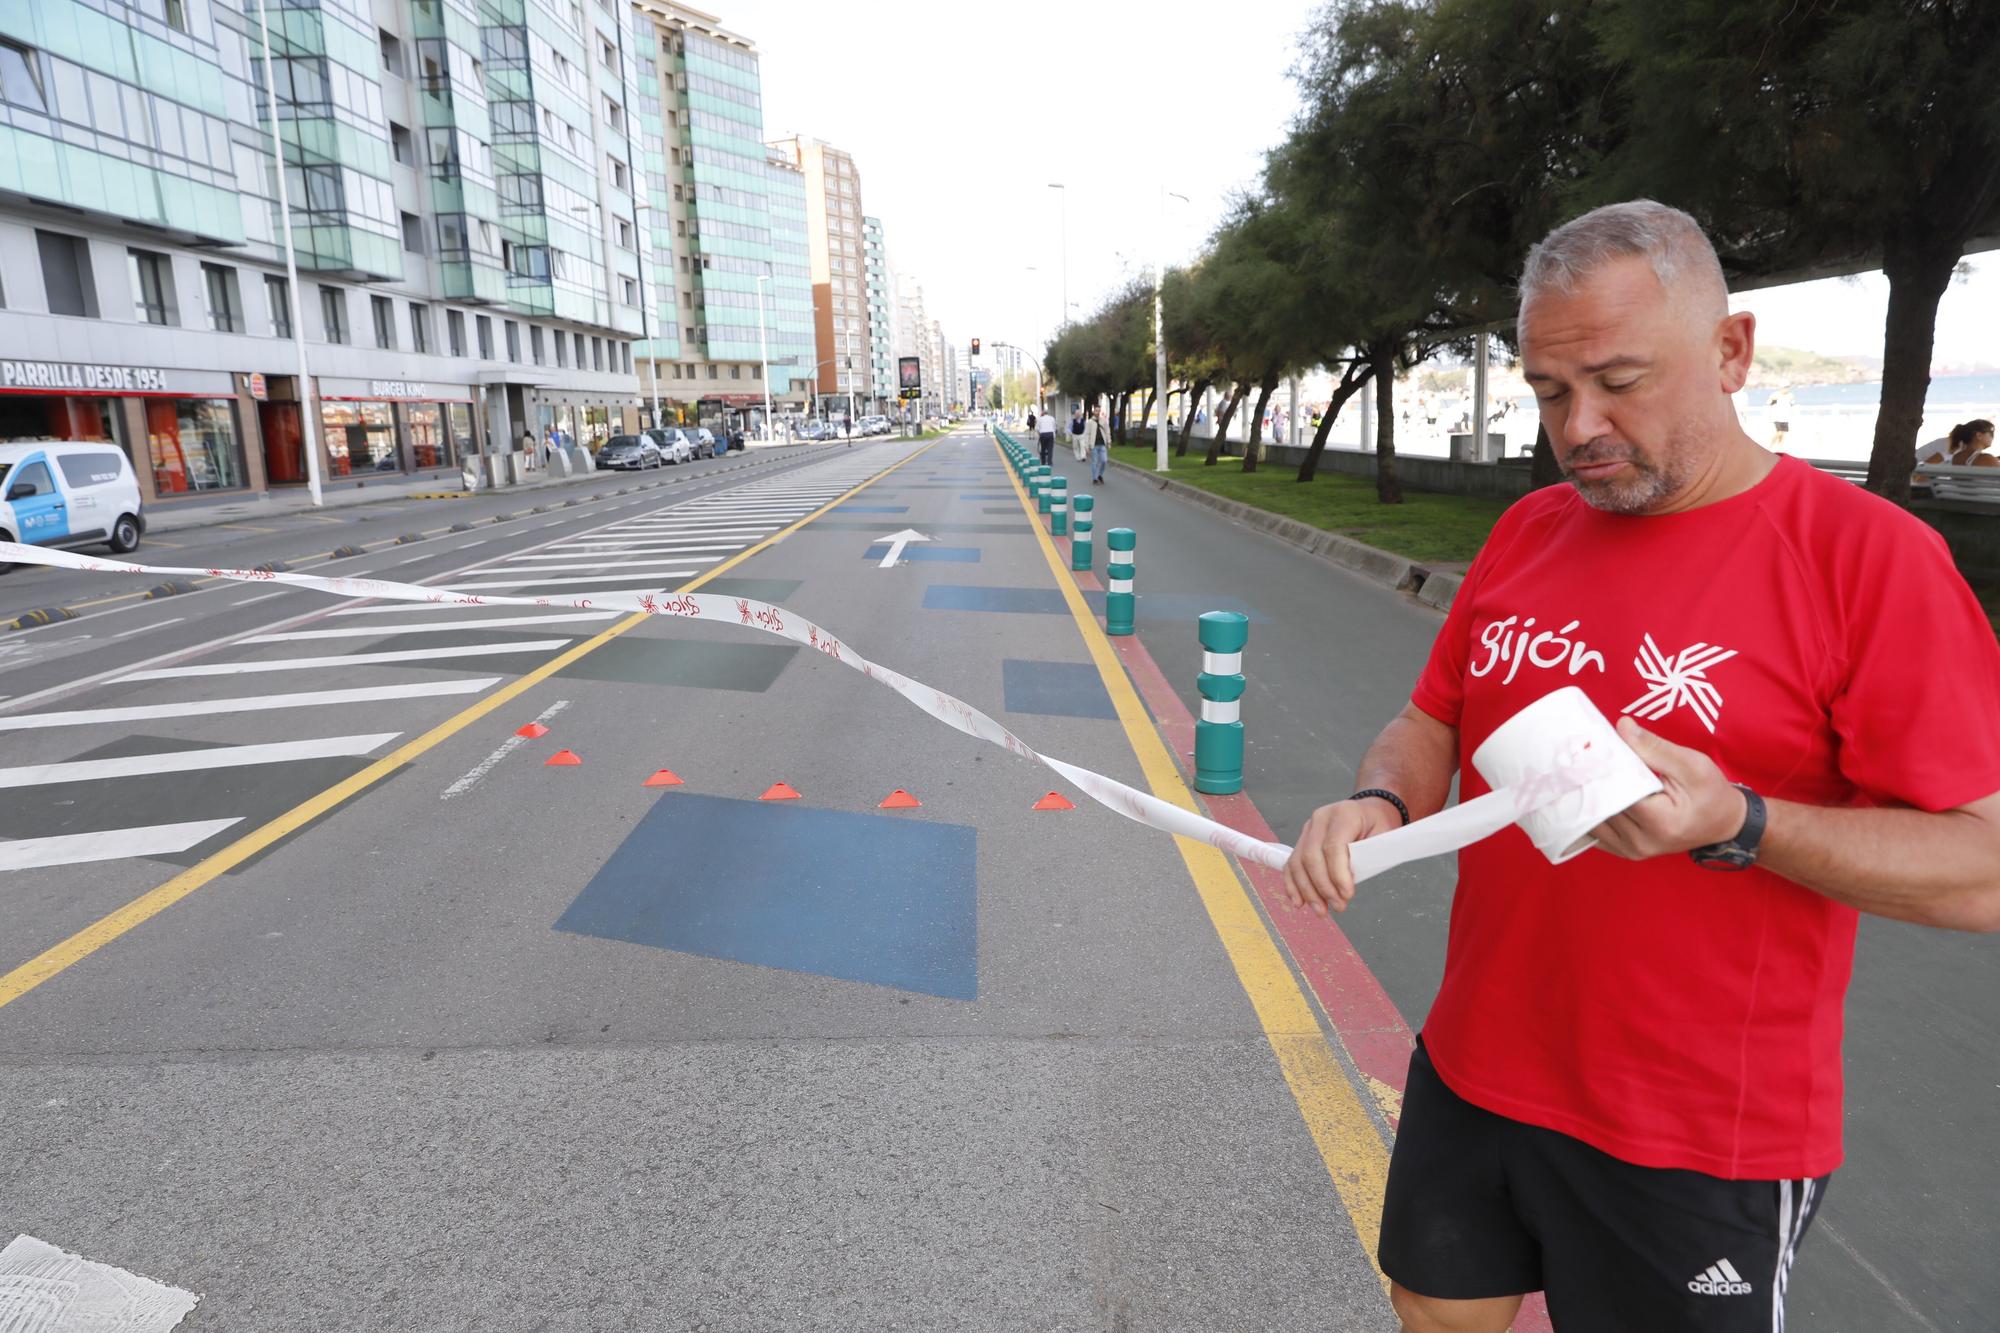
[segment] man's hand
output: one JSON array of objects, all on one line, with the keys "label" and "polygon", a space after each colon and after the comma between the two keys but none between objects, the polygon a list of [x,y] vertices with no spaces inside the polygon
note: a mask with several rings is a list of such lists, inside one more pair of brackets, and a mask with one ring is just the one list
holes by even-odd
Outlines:
[{"label": "man's hand", "polygon": [[1600,848],[1632,861],[1679,853],[1731,839],[1741,830],[1747,816],[1747,800],[1707,755],[1658,738],[1628,717],[1618,720],[1617,732],[1664,783],[1665,791],[1648,797],[1591,831]]},{"label": "man's hand", "polygon": [[1292,907],[1309,906],[1320,916],[1344,910],[1357,891],[1347,850],[1351,843],[1401,826],[1401,816],[1392,804],[1372,796],[1362,800],[1347,800],[1319,807],[1309,819],[1283,872]]}]

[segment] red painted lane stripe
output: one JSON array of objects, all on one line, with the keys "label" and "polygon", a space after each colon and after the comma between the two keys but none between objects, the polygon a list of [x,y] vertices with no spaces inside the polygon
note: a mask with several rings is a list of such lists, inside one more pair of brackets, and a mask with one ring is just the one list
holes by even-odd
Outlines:
[{"label": "red painted lane stripe", "polygon": [[[1363,1075],[1394,1090],[1399,1107],[1414,1039],[1408,1024],[1338,924],[1288,905],[1280,871],[1238,862],[1313,994],[1318,999],[1344,1048]],[[1191,780],[1196,721],[1146,648],[1138,634],[1110,639],[1175,758]],[[1278,841],[1275,833],[1247,794],[1199,796],[1210,818],[1263,841]],[[1533,1292],[1524,1301],[1511,1333],[1553,1333],[1542,1294]],[[1075,572],[1080,586],[1095,588],[1097,581],[1090,572]],[[1383,1109],[1393,1129],[1399,1118],[1386,1105]]]}]

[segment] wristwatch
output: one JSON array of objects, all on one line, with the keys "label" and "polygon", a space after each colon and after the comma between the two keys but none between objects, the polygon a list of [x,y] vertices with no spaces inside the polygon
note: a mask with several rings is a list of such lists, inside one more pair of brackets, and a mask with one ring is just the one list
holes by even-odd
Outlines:
[{"label": "wristwatch", "polygon": [[1689,854],[1696,864],[1711,870],[1738,871],[1750,868],[1757,862],[1760,841],[1765,828],[1767,815],[1765,802],[1756,792],[1741,784],[1732,784],[1745,795],[1746,815],[1742,827],[1732,839],[1692,849]]}]

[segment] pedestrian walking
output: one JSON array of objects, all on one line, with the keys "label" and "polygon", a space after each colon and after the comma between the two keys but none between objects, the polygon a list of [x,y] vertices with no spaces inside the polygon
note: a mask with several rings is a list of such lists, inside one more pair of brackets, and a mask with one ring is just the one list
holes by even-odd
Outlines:
[{"label": "pedestrian walking", "polygon": [[1042,465],[1052,467],[1055,441],[1055,417],[1053,413],[1043,412],[1036,422],[1040,459]]},{"label": "pedestrian walking", "polygon": [[1085,420],[1082,407],[1079,405],[1074,409],[1069,428],[1074,455],[1077,462],[1084,462],[1088,449],[1085,438]]},{"label": "pedestrian walking", "polygon": [[[1411,698],[1360,761],[1356,795],[1312,814],[1284,874],[1292,902],[1339,912],[1355,897],[1348,846],[1439,810],[1455,775],[1468,799],[1488,789],[1466,758],[1518,709],[1559,686],[1581,686],[1666,787],[1592,831],[1598,849],[1553,866],[1512,830],[1462,851],[1442,981],[1412,1056],[1382,1212],[1379,1259],[1405,1330],[1506,1330],[1526,1292],[1542,1288],[1560,1329],[1781,1330],[1791,1265],[1841,1161],[1842,1011],[1860,912],[1939,928],[2000,931],[2000,644],[1940,539],[1910,513],[1797,459],[1771,454],[1743,430],[1731,399],[1752,369],[1755,317],[1732,312],[1715,252],[1692,217],[1648,200],[1599,208],[1554,231],[1530,252],[1520,284],[1519,348],[1567,485],[1537,490],[1504,513],[1462,582]],[[1951,707],[1912,705],[1910,663],[1952,663]]]},{"label": "pedestrian walking", "polygon": [[524,425],[520,442],[520,449],[524,456],[523,466],[528,469],[536,468],[536,441],[530,429]]},{"label": "pedestrian walking", "polygon": [[1105,480],[1108,458],[1109,437],[1105,425],[1099,416],[1097,407],[1093,406],[1084,427],[1084,434],[1078,437],[1087,441],[1091,470],[1092,484],[1102,484]]}]

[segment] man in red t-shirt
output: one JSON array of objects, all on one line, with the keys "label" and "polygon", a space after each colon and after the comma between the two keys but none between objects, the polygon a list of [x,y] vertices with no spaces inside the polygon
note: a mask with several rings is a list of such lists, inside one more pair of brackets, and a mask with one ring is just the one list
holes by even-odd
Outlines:
[{"label": "man in red t-shirt", "polygon": [[[1465,799],[1488,789],[1466,760],[1499,723],[1560,686],[1582,687],[1666,787],[1594,831],[1601,850],[1552,866],[1516,826],[1462,852],[1444,978],[1414,1054],[1385,1199],[1379,1258],[1410,1333],[1504,1331],[1527,1291],[1545,1289],[1555,1324],[1583,1331],[1780,1330],[1790,1262],[1841,1159],[1841,1016],[1859,911],[1953,929],[2000,931],[2000,645],[1939,537],[1916,518],[1860,488],[1762,448],[1741,430],[1730,402],[1753,363],[1754,316],[1731,313],[1713,248],[1686,213],[1642,201],[1597,209],[1549,235],[1527,258],[1519,326],[1523,367],[1570,485],[1536,491],[1504,514],[1465,579],[1410,702],[1364,756],[1356,796],[1314,812],[1285,874],[1294,902],[1340,911],[1355,894],[1347,846],[1443,807],[1455,772]],[[1950,663],[1958,684],[1944,708],[1910,681],[1936,663]]]}]

